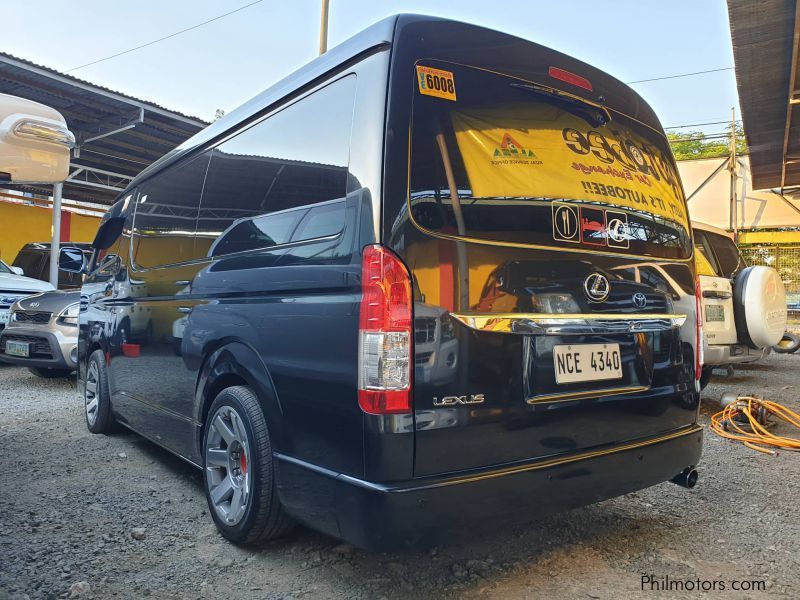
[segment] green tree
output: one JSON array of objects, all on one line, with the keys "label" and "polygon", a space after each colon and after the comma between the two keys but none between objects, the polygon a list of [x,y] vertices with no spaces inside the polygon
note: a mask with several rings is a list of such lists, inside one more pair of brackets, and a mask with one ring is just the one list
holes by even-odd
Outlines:
[{"label": "green tree", "polygon": [[[724,157],[729,154],[730,138],[732,127],[728,125],[725,133],[721,137],[715,136],[708,137],[703,131],[671,132],[667,133],[668,139],[677,160],[684,160],[704,158]],[[748,150],[742,126],[737,123],[736,130],[736,138],[737,154],[747,154]]]}]

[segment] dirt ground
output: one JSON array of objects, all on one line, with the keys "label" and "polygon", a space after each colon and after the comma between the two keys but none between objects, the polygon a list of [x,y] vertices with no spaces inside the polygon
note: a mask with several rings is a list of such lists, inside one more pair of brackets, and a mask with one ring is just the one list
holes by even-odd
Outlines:
[{"label": "dirt ground", "polygon": [[[536,521],[522,528],[501,530],[481,539],[407,553],[370,554],[303,528],[256,551],[237,548],[224,541],[213,529],[196,470],[134,434],[99,436],[88,434],[72,380],[39,380],[20,367],[0,366],[0,598],[271,598],[613,598],[668,597],[641,585],[643,575],[663,584],[665,578],[715,587],[717,591],[668,594],[676,597],[800,598],[800,456],[788,452],[771,458],[707,433],[699,486],[690,491],[668,483],[630,495]],[[773,355],[761,364],[737,370],[733,377],[716,377],[705,393],[701,419],[706,424],[722,392],[758,393],[800,411],[800,355]],[[730,591],[734,584],[752,591]]]}]

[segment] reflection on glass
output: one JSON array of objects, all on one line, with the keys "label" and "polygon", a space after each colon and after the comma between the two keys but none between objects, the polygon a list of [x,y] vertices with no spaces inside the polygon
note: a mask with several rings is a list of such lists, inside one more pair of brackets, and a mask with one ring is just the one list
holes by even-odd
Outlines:
[{"label": "reflection on glass", "polygon": [[344,227],[344,204],[324,204],[346,196],[350,137],[356,77],[350,76],[325,87],[238,134],[215,148],[207,175],[197,224],[198,244],[202,244],[210,257],[336,234]]},{"label": "reflection on glass", "polygon": [[422,228],[448,235],[504,242],[681,258],[692,254],[686,209],[676,168],[664,136],[618,113],[613,114],[578,99],[568,99],[504,76],[448,63],[458,82],[458,103],[416,93],[414,99],[412,131],[410,208],[414,221]]},{"label": "reflection on glass", "polygon": [[194,236],[198,213],[198,205],[209,160],[210,151],[185,163],[167,169],[141,184],[134,218],[132,237],[134,260],[137,266],[145,268],[188,261],[196,258],[194,242]]}]

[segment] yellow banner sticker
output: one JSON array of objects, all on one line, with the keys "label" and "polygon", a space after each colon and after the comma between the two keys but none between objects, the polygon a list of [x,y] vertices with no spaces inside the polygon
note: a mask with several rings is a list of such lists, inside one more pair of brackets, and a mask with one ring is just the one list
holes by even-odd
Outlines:
[{"label": "yellow banner sticker", "polygon": [[419,90],[421,94],[433,96],[454,101],[456,100],[456,95],[454,77],[453,72],[418,65],[416,68]]},{"label": "yellow banner sticker", "polygon": [[678,223],[688,230],[688,221],[682,188],[671,158],[624,124],[612,121],[603,126],[593,126],[581,117],[553,105],[529,103],[504,107],[451,112],[451,118],[473,195],[482,198],[512,197],[592,200],[622,208],[646,212]]}]

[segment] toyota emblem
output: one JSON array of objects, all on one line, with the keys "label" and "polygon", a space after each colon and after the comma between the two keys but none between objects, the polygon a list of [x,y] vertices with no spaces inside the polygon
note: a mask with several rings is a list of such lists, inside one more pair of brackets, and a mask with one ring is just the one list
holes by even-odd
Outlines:
[{"label": "toyota emblem", "polygon": [[600,273],[594,273],[590,274],[585,280],[583,285],[585,294],[590,301],[597,302],[602,302],[606,300],[610,293],[610,283],[607,277]]},{"label": "toyota emblem", "polygon": [[642,309],[646,307],[647,303],[647,299],[644,293],[640,292],[636,292],[638,293],[633,294],[632,299],[633,303],[636,308]]}]

